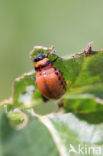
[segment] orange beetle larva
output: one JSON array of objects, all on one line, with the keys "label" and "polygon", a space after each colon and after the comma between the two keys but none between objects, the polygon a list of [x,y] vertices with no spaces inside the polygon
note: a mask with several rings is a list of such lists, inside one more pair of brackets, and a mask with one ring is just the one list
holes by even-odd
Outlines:
[{"label": "orange beetle larva", "polygon": [[61,97],[65,92],[66,88],[66,82],[65,82],[63,77],[61,73],[53,64],[45,55],[40,55],[34,58],[36,59],[32,60],[34,61],[34,65],[36,72],[36,82],[37,86],[43,95],[48,98],[53,99],[57,99]]}]

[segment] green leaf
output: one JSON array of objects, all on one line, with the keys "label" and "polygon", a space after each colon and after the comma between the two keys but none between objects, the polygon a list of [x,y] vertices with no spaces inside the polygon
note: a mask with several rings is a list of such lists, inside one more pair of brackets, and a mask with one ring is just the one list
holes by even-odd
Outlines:
[{"label": "green leaf", "polygon": [[21,156],[19,155],[26,156],[30,155],[32,156],[36,155],[41,156],[47,155],[54,156],[59,156],[59,153],[54,142],[50,133],[48,129],[41,123],[37,117],[35,117],[29,116],[27,125],[25,125],[25,127],[19,130],[16,130],[12,128],[10,124],[6,114],[3,112],[1,113],[0,111],[0,151],[1,156]]},{"label": "green leaf", "polygon": [[92,95],[84,94],[83,95],[79,95],[75,96],[77,95],[74,96],[72,95],[68,97],[68,95],[65,99],[64,107],[69,108],[67,109],[71,109],[71,111],[82,113],[88,113],[96,111],[103,111],[103,107],[102,104],[99,103],[97,99],[97,102],[96,100]]},{"label": "green leaf", "polygon": [[[24,156],[28,156],[29,154],[32,156],[36,155],[41,156],[47,155],[54,156],[71,156],[76,155],[74,156],[79,156],[83,154],[89,156],[89,155],[94,156],[98,155],[102,156],[103,154],[103,123],[101,124],[88,124],[88,122],[81,120],[75,115],[71,113],[63,114],[53,114],[46,116],[37,116],[32,112],[29,114],[25,112],[25,114],[27,118],[26,124],[18,130],[16,130],[11,126],[10,121],[5,113],[2,111],[0,114],[0,151],[2,156],[7,156],[5,155],[12,156],[17,156],[21,155]],[[73,147],[73,151],[71,151],[71,147]],[[80,148],[83,150],[79,151],[79,149]]]},{"label": "green leaf", "polygon": [[[103,129],[103,123],[101,124],[88,124],[88,122],[81,120],[76,116],[71,113],[67,113],[69,114],[49,115],[48,118],[46,116],[43,121],[44,123],[48,128],[51,132],[53,136],[54,140],[57,136],[59,139],[59,140],[64,148],[65,152],[65,156],[66,154],[68,156],[70,153],[70,156],[76,155],[77,156],[78,156],[83,154],[88,156],[91,155],[103,155],[103,137],[102,133]],[[71,149],[71,145],[73,146],[76,151],[69,152]],[[94,154],[92,149],[90,152],[89,154],[89,149],[90,147],[94,147]],[[79,146],[82,147],[82,151],[84,151],[79,153]],[[98,152],[100,153],[95,153]],[[48,120],[48,124],[47,122]]]},{"label": "green leaf", "polygon": [[86,94],[79,94],[81,95],[77,94],[79,95],[73,95],[65,96],[64,98],[63,105],[66,113],[67,112],[74,112],[77,116],[83,120],[86,120],[91,123],[99,123],[103,122],[103,104],[102,104],[100,99],[96,98],[92,95]]},{"label": "green leaf", "polygon": [[101,114],[103,113],[103,75],[103,52],[99,52],[95,54],[84,58],[84,62],[82,65],[81,71],[80,72],[76,80],[73,84],[66,96],[64,98],[64,106],[66,111],[78,112],[78,114],[81,114],[82,112],[82,118],[89,115],[90,116],[92,116],[92,118],[85,118],[86,119],[91,122],[91,119],[94,123],[93,119],[95,120],[96,116],[98,118],[98,122],[101,121],[102,123],[103,119],[103,118]]}]

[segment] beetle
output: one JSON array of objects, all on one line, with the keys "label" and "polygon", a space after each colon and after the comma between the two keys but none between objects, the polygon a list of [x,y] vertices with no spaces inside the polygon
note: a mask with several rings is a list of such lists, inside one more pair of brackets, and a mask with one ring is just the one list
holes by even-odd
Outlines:
[{"label": "beetle", "polygon": [[53,62],[54,62],[58,59],[56,58],[55,60],[51,62],[48,57],[49,56],[41,55],[43,54],[36,56],[33,60],[34,65],[36,73],[36,83],[38,88],[43,95],[45,97],[49,99],[58,99],[65,93],[66,89],[66,83],[61,73],[56,67],[56,66],[53,65]]}]

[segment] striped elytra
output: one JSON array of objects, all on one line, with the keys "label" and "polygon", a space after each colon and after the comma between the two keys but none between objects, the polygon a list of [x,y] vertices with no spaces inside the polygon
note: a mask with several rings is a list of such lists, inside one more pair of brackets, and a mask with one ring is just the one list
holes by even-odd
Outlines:
[{"label": "striped elytra", "polygon": [[48,58],[43,55],[41,55],[37,56],[34,60],[34,65],[36,72],[36,81],[37,87],[38,87],[40,91],[43,95],[44,96],[50,99],[57,99],[61,97],[65,92],[66,88],[66,82],[65,82],[63,77],[60,71],[54,66],[52,64]]}]

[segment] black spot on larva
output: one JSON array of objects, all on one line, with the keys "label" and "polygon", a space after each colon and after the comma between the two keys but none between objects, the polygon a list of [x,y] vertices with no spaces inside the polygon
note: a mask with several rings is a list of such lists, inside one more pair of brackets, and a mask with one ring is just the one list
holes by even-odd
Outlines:
[{"label": "black spot on larva", "polygon": [[63,81],[61,81],[61,85],[63,85]]},{"label": "black spot on larva", "polygon": [[59,75],[58,80],[61,80],[61,77]]},{"label": "black spot on larva", "polygon": [[52,67],[54,68],[55,71],[56,69],[56,67]]},{"label": "black spot on larva", "polygon": [[58,75],[58,72],[55,72],[56,75]]}]

